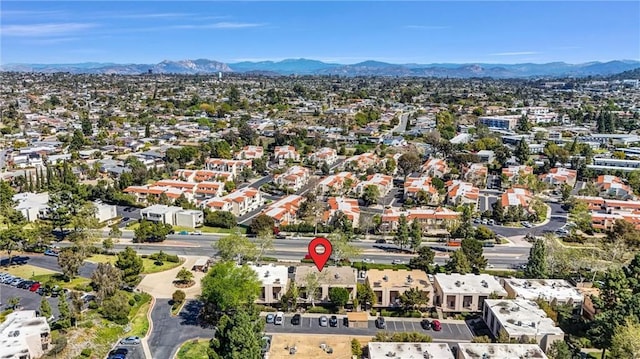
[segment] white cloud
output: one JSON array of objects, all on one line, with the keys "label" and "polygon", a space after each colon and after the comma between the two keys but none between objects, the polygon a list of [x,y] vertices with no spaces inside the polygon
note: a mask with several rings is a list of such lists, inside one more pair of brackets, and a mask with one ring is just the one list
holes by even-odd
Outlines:
[{"label": "white cloud", "polygon": [[518,52],[507,52],[493,53],[489,55],[491,56],[517,56],[534,55],[539,54],[539,52],[533,51],[522,51]]},{"label": "white cloud", "polygon": [[49,37],[72,33],[95,27],[95,24],[85,23],[50,23],[48,24],[34,24],[12,25],[6,25],[0,26],[0,35],[4,36],[27,37]]},{"label": "white cloud", "polygon": [[256,23],[231,22],[218,22],[216,23],[204,24],[182,25],[178,25],[172,26],[172,28],[181,29],[235,29],[252,28],[264,26],[264,24]]}]

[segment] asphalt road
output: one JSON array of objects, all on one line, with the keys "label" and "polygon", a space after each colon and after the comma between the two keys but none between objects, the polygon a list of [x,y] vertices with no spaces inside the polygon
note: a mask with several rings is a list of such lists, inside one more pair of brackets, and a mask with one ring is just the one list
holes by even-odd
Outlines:
[{"label": "asphalt road", "polygon": [[148,341],[153,359],[172,359],[181,345],[188,340],[198,338],[212,338],[214,334],[213,328],[200,325],[197,319],[201,306],[199,302],[195,301],[191,301],[187,302],[178,316],[171,316],[170,311],[171,306],[167,300],[158,299],[151,313],[151,317],[153,322],[153,329]]},{"label": "asphalt road", "polygon": [[141,344],[131,345],[125,345],[119,344],[114,347],[110,353],[116,350],[116,349],[123,348],[128,350],[128,352],[126,358],[129,359],[146,359],[145,356],[144,351]]},{"label": "asphalt road", "polygon": [[291,325],[291,319],[294,314],[286,314],[283,325],[265,324],[265,333],[270,334],[286,333],[293,334],[316,334],[339,335],[357,335],[374,336],[378,331],[397,332],[418,332],[428,334],[436,341],[453,341],[458,342],[471,340],[473,336],[466,323],[442,323],[442,331],[425,330],[420,327],[420,319],[407,318],[399,319],[385,317],[386,329],[383,330],[376,328],[374,320],[370,320],[367,328],[362,328],[344,327],[342,321],[345,316],[338,315],[338,327],[321,327],[317,315],[310,317],[302,316],[301,325]]},{"label": "asphalt road", "polygon": [[[35,293],[25,289],[21,289],[0,283],[0,304],[3,309],[6,308],[9,298],[16,297],[20,298],[20,306],[22,306],[24,310],[39,310],[40,304],[43,297]],[[59,315],[58,308],[58,297],[55,298],[51,297],[46,297],[52,309],[52,313],[55,318]]]},{"label": "asphalt road", "polygon": [[[47,256],[36,254],[31,254],[28,256],[24,256],[26,263],[32,265],[43,268],[59,272],[61,272],[61,269],[57,262],[57,257],[51,256]],[[79,270],[79,276],[87,278],[90,278],[93,272],[96,268],[98,264],[87,262],[85,262]]]}]

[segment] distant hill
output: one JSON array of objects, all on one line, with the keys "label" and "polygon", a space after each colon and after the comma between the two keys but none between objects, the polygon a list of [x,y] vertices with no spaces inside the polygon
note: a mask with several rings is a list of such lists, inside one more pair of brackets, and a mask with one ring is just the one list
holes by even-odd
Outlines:
[{"label": "distant hill", "polygon": [[212,74],[220,72],[227,72],[272,75],[334,75],[347,76],[438,77],[467,78],[476,77],[499,78],[563,77],[609,76],[640,68],[640,61],[624,60],[605,62],[593,62],[581,64],[569,64],[562,62],[557,62],[542,64],[527,63],[519,64],[449,64],[445,63],[423,64],[394,64],[370,60],[354,64],[339,64],[301,58],[278,61],[242,62],[226,64],[221,62],[205,59],[173,61],[163,61],[157,64],[123,64],[101,63],[59,64],[11,64],[0,66],[1,71],[39,72],[48,73],[60,72],[106,74],[137,74],[146,73],[150,70],[154,73],[195,74]]}]

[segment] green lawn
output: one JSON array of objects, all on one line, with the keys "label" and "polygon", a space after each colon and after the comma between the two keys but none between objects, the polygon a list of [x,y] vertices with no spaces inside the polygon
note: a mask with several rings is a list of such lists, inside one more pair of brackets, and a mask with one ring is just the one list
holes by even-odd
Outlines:
[{"label": "green lawn", "polygon": [[[142,258],[143,262],[144,269],[142,274],[150,274],[164,271],[172,269],[179,266],[184,262],[177,263],[165,261],[162,265],[156,265],[155,260],[147,258]],[[96,263],[109,263],[114,264],[117,259],[115,255],[94,254],[85,261]]]},{"label": "green lawn", "polygon": [[207,351],[209,344],[209,340],[201,339],[199,340],[192,340],[187,342],[181,346],[179,351],[177,354],[177,359],[208,359]]},{"label": "green lawn", "polygon": [[[239,232],[242,234],[246,234],[247,228],[238,226],[230,229],[214,227],[204,226],[194,229],[194,228],[175,226],[173,228],[176,234],[182,231],[185,231],[189,233],[200,230],[203,233],[232,233]],[[136,230],[139,226],[139,222],[130,222],[126,227],[127,230]]]},{"label": "green lawn", "polygon": [[7,268],[2,268],[7,272],[11,274],[11,275],[26,279],[30,279],[36,276],[50,275],[57,274],[58,272],[51,270],[31,265],[26,264],[24,265],[14,265]]},{"label": "green lawn", "polygon": [[124,335],[128,336],[135,336],[144,337],[149,329],[149,323],[148,319],[147,314],[150,308],[151,296],[145,293],[146,294],[141,294],[142,300],[135,305],[135,306],[131,308],[130,317],[131,330]]},{"label": "green lawn", "polygon": [[32,279],[38,281],[44,284],[50,281],[52,285],[57,285],[63,288],[70,289],[70,290],[80,286],[85,287],[90,284],[91,280],[89,278],[79,277],[74,278],[67,282],[61,274],[55,273],[57,274],[50,274],[36,275]]}]

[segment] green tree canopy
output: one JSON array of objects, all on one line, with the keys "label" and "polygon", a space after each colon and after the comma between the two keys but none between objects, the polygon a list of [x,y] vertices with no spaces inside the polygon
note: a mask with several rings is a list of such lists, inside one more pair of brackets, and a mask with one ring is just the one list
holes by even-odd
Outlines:
[{"label": "green tree canopy", "polygon": [[347,289],[342,287],[333,287],[329,289],[329,298],[332,304],[339,308],[344,307],[348,303],[349,299],[349,293]]},{"label": "green tree canopy", "polygon": [[409,267],[413,269],[423,270],[428,273],[432,273],[435,256],[435,252],[428,246],[422,246],[417,249],[417,256],[410,259],[409,263]]},{"label": "green tree canopy", "polygon": [[251,232],[256,234],[260,233],[264,231],[273,231],[274,225],[274,219],[265,214],[260,214],[253,219],[250,226]]},{"label": "green tree canopy", "polygon": [[261,351],[262,347],[261,339],[263,331],[264,321],[259,319],[257,315],[249,312],[246,309],[240,308],[232,315],[223,315],[218,324],[215,335],[210,344],[211,349],[208,353],[210,359],[261,359],[262,355]]},{"label": "green tree canopy", "polygon": [[115,266],[123,272],[123,281],[129,285],[134,285],[138,283],[140,279],[139,275],[143,270],[143,263],[142,258],[139,257],[134,249],[130,247],[126,247],[124,251],[122,251],[117,254],[117,258]]},{"label": "green tree canopy", "polygon": [[228,261],[217,262],[202,280],[202,300],[213,307],[217,312],[226,312],[234,309],[238,309],[249,304],[252,304],[259,294],[261,286],[255,271],[245,265],[239,266],[232,262]]},{"label": "green tree canopy", "polygon": [[528,261],[524,272],[527,278],[547,278],[548,274],[547,263],[547,253],[546,246],[543,240],[538,239],[534,243],[530,250]]},{"label": "green tree canopy", "polygon": [[237,260],[241,258],[249,260],[253,260],[256,256],[257,252],[256,245],[245,236],[239,233],[233,233],[229,235],[220,237],[214,245],[217,250],[217,254],[222,260],[227,261]]}]

